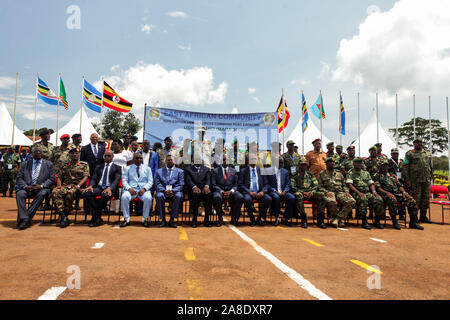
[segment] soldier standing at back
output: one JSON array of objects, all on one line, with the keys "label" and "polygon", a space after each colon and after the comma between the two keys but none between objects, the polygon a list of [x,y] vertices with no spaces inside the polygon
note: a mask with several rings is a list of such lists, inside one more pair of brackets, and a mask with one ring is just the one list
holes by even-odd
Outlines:
[{"label": "soldier standing at back", "polygon": [[314,147],[314,150],[310,151],[306,154],[306,158],[309,170],[313,173],[316,178],[317,178],[320,172],[326,168],[325,160],[327,159],[326,153],[321,150],[321,139],[315,139],[312,143]]},{"label": "soldier standing at back", "polygon": [[338,168],[336,167],[339,163],[340,156],[336,153],[334,151],[334,142],[330,142],[326,145],[327,149],[327,154],[326,152],[327,157],[332,157],[334,159],[335,163],[335,170]]},{"label": "soldier standing at back", "polygon": [[403,165],[403,160],[399,159],[399,152],[397,148],[393,148],[392,150],[391,148],[391,157],[388,161],[388,172],[393,175],[396,176],[400,181],[402,178],[401,173],[402,163]]},{"label": "soldier standing at back", "polygon": [[364,159],[364,164],[366,168],[367,171],[371,174],[372,178],[378,171],[378,160],[376,152],[376,148],[377,147],[373,146],[369,148],[369,150],[370,156]]},{"label": "soldier standing at back", "polygon": [[383,159],[388,160],[388,157],[384,154],[382,152],[382,142],[381,144],[380,142],[375,144],[376,150],[376,158],[379,160]]},{"label": "soldier standing at back", "polygon": [[7,190],[9,184],[9,197],[14,197],[12,195],[16,185],[16,179],[18,171],[19,170],[21,161],[19,155],[15,153],[13,147],[9,147],[8,152],[4,154],[3,159],[2,166],[3,164],[2,171],[2,179],[3,197],[6,197]]},{"label": "soldier standing at back", "polygon": [[414,149],[407,152],[403,164],[402,172],[403,178],[412,196],[415,200],[420,211],[420,222],[431,223],[431,222],[427,217],[427,212],[429,208],[430,196],[430,187],[432,179],[432,157],[431,153],[423,149],[423,145],[422,138],[418,138],[413,141]]},{"label": "soldier standing at back", "polygon": [[80,133],[76,133],[71,136],[72,140],[72,143],[69,144],[69,150],[73,148],[79,148],[81,151],[82,146],[81,145],[82,139],[82,135]]},{"label": "soldier standing at back", "polygon": [[37,145],[41,146],[42,149],[43,159],[51,161],[50,160],[53,149],[53,144],[49,142],[50,140],[50,132],[49,130],[45,130],[40,133],[41,141],[37,142],[33,144],[33,147]]},{"label": "soldier standing at back", "polygon": [[290,140],[286,142],[287,148],[287,152],[282,155],[284,166],[285,169],[288,170],[290,178],[296,176],[297,170],[299,163],[299,162],[302,158],[300,155],[294,152],[294,148],[295,144],[293,140]]},{"label": "soldier standing at back", "polygon": [[72,205],[75,199],[82,196],[86,187],[86,182],[89,177],[89,166],[87,162],[81,161],[79,160],[80,152],[80,148],[74,148],[69,151],[70,161],[58,171],[57,183],[56,188],[53,189],[52,196],[56,212],[60,215],[60,219],[56,225],[62,228],[67,227],[70,223],[68,216],[72,209]]},{"label": "soldier standing at back", "polygon": [[52,153],[50,160],[53,164],[55,169],[55,172],[59,172],[60,169],[70,160],[69,155],[70,148],[69,147],[69,142],[70,136],[67,134],[63,134],[60,138],[61,142],[61,146],[57,147],[54,147]]},{"label": "soldier standing at back", "polygon": [[[337,161],[338,161],[337,163],[338,167],[335,169],[339,169],[342,172],[343,169],[345,172],[344,166],[345,162],[348,158],[348,155],[345,153],[343,153],[343,146],[341,145],[337,145],[336,148],[336,153],[339,157]],[[343,172],[344,176],[346,175]]]}]

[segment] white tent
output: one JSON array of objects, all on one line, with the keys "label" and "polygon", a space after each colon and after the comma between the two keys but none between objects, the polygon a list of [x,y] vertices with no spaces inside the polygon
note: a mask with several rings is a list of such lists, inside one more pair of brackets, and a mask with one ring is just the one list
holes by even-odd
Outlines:
[{"label": "white tent", "polygon": [[[12,139],[13,120],[8,111],[5,104],[1,102],[0,107],[0,145],[11,145]],[[20,145],[29,146],[33,144],[33,142],[23,134],[21,130],[19,130],[15,125],[14,130],[14,145]]]},{"label": "white tent", "polygon": [[[56,132],[51,135],[50,142],[54,145],[56,145],[56,138],[58,138],[58,145],[62,145],[61,144],[59,137],[64,134],[68,134],[71,136],[76,133],[80,133],[80,116],[81,108],[66,125],[58,130],[58,137],[56,137]],[[81,132],[83,141],[82,144],[83,145],[90,143],[90,136],[93,132],[98,134],[87,115],[87,114],[85,109],[83,105],[82,122],[82,128]]]},{"label": "white tent", "polygon": [[[390,158],[390,152],[392,148],[396,148],[396,144],[394,139],[385,131],[378,121],[378,133],[379,137],[377,142],[377,121],[376,112],[374,111],[368,123],[362,132],[359,138],[354,142],[356,154],[357,156],[359,153],[359,141],[361,141],[361,156],[365,157],[369,156],[369,148],[378,142],[382,143],[382,152]],[[406,152],[407,151],[399,147],[399,157],[403,159]]]},{"label": "white tent", "polygon": [[[308,125],[307,129],[303,134],[305,144],[304,145],[304,152],[305,154],[313,149],[312,141],[316,139],[321,137],[320,130],[315,126],[314,122],[310,119],[307,124]],[[298,147],[299,153],[300,155],[302,152],[302,124],[300,119],[296,126],[289,136],[289,137],[285,138],[285,144],[289,140],[293,140]],[[322,134],[322,149],[326,151],[326,144],[332,141]],[[280,135],[280,143],[281,141],[282,133]]]},{"label": "white tent", "polygon": [[139,144],[140,143],[143,142],[143,136],[144,128],[142,127],[135,135],[138,139]]}]

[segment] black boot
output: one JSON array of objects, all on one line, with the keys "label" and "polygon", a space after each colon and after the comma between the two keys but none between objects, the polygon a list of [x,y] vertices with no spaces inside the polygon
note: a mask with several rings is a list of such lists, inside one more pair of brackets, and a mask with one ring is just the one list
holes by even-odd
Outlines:
[{"label": "black boot", "polygon": [[425,223],[432,223],[427,217],[427,210],[425,210],[421,209],[420,212],[420,222]]},{"label": "black boot", "polygon": [[9,197],[13,197],[13,191],[10,190],[9,193]]},{"label": "black boot", "polygon": [[256,225],[255,219],[252,212],[250,212],[248,213],[250,220],[250,226],[252,227]]},{"label": "black boot", "polygon": [[375,218],[375,220],[374,227],[378,229],[384,229],[384,226],[380,224],[381,217],[376,215]]},{"label": "black boot", "polygon": [[318,213],[317,216],[317,226],[322,229],[326,229],[327,228],[325,224],[324,223],[324,213]]},{"label": "black boot", "polygon": [[70,225],[71,222],[70,221],[65,213],[60,214],[62,215],[62,220],[60,226],[60,228],[65,228],[69,225]]},{"label": "black boot", "polygon": [[[191,226],[192,228],[196,228],[197,226],[197,215],[194,215],[193,219],[191,223]],[[205,221],[205,225],[206,223],[208,221]]]},{"label": "black boot", "polygon": [[361,218],[362,222],[362,228],[366,229],[367,230],[371,230],[371,228],[367,221],[367,217],[366,216],[362,216]]},{"label": "black boot", "polygon": [[7,191],[3,192],[3,197],[7,197],[6,192]]},{"label": "black boot", "polygon": [[391,220],[394,228],[398,230],[401,230],[401,228],[398,222],[397,218],[395,214],[390,214]]},{"label": "black boot", "polygon": [[411,213],[410,218],[409,228],[412,229],[424,230],[424,229],[418,222],[417,214],[412,214]]},{"label": "black boot", "polygon": [[60,227],[63,220],[63,214],[61,213],[59,213],[59,218],[57,222],[56,221],[56,226],[59,227]]},{"label": "black boot", "polygon": [[307,221],[307,217],[305,213],[302,213],[301,216],[301,227],[306,229],[308,226]]},{"label": "black boot", "polygon": [[373,208],[369,207],[369,212],[368,219],[373,219]]},{"label": "black boot", "polygon": [[279,218],[277,215],[275,218],[274,226],[278,226],[279,224]]}]

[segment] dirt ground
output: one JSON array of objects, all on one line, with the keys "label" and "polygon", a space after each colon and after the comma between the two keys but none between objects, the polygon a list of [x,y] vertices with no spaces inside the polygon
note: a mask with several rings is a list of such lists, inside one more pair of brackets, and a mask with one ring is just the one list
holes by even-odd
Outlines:
[{"label": "dirt ground", "polygon": [[[68,287],[57,299],[285,299],[292,300],[315,299],[310,293],[280,270],[276,265],[259,253],[228,226],[207,228],[202,225],[194,229],[186,224],[176,228],[160,228],[154,224],[148,229],[140,225],[141,217],[132,216],[132,226],[120,229],[114,223],[91,229],[85,224],[71,225],[63,230],[50,223],[42,224],[42,212],[37,212],[32,228],[22,231],[15,228],[16,212],[15,198],[0,198],[0,299],[36,299],[53,287]],[[268,225],[261,227],[242,226],[238,228],[260,246],[332,299],[450,299],[450,214],[445,212],[446,224],[441,225],[441,207],[431,204],[433,224],[423,224],[425,231],[406,229],[394,230],[389,220],[385,230],[364,230],[353,221],[343,231],[332,227],[322,230],[313,225],[309,209],[310,226],[306,230],[299,227],[278,227]],[[67,281],[72,274],[67,272],[68,266],[78,266],[80,271],[80,288],[71,288],[72,281]],[[356,260],[367,265],[378,267],[382,273],[378,276],[349,260]],[[368,282],[380,284],[378,288],[368,289]],[[97,243],[104,243],[102,248],[92,248]]]}]

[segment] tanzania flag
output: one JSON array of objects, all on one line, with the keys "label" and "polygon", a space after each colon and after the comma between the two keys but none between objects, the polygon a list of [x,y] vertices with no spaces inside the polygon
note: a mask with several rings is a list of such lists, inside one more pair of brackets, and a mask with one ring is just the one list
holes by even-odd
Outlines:
[{"label": "tanzania flag", "polygon": [[340,111],[339,128],[339,132],[343,135],[345,135],[345,112],[343,104],[342,96],[340,93]]},{"label": "tanzania flag", "polygon": [[[288,121],[290,117],[290,112],[289,114],[288,108],[286,104],[286,99],[285,101],[284,96],[282,96],[280,100],[279,105],[277,109],[278,121],[278,131],[280,134],[287,125],[288,125]],[[284,119],[284,127],[283,124],[283,117]]]},{"label": "tanzania flag", "polygon": [[302,94],[302,132],[304,132],[306,131],[308,126],[307,127],[307,122],[309,119],[309,115],[307,109],[306,102],[303,92]]},{"label": "tanzania flag", "polygon": [[85,80],[84,79],[83,86],[83,101],[86,106],[90,109],[96,112],[100,113],[102,109],[101,97],[101,93],[92,85]]},{"label": "tanzania flag", "polygon": [[61,76],[60,79],[60,84],[59,93],[59,97],[64,106],[66,110],[68,110],[68,106],[67,97],[64,85]]},{"label": "tanzania flag", "polygon": [[56,106],[58,103],[58,98],[52,91],[44,81],[39,78],[38,77],[37,92],[37,97],[44,102],[48,104]]},{"label": "tanzania flag", "polygon": [[109,108],[120,112],[124,112],[125,113],[130,111],[132,107],[132,103],[129,102],[118,95],[111,86],[109,86],[104,80],[103,99],[103,106],[105,106]]},{"label": "tanzania flag", "polygon": [[319,119],[325,119],[325,113],[323,103],[323,99],[321,93],[313,106],[311,106],[311,110],[314,115]]}]

